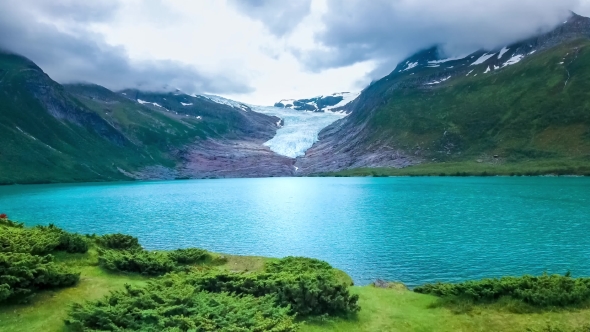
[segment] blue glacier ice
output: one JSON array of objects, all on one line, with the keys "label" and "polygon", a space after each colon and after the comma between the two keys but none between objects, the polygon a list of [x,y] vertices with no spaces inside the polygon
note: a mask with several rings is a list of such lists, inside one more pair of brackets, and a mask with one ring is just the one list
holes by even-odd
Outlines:
[{"label": "blue glacier ice", "polygon": [[276,135],[270,140],[264,143],[272,151],[278,154],[293,158],[304,156],[306,151],[313,146],[314,143],[318,141],[318,135],[320,131],[331,124],[347,115],[343,112],[334,112],[330,111],[320,112],[314,112],[298,111],[287,108],[280,108],[268,106],[259,106],[246,104],[216,96],[207,95],[206,97],[216,102],[229,105],[247,112],[244,106],[248,106],[252,111],[278,117],[283,121],[282,127],[278,129]]}]

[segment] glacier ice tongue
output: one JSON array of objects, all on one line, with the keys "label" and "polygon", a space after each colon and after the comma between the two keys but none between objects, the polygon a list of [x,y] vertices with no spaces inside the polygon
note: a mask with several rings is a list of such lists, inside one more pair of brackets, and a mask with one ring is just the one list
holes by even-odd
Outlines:
[{"label": "glacier ice tongue", "polygon": [[[257,106],[238,102],[218,96],[210,95],[202,95],[215,102],[231,106],[235,108],[244,109],[245,106],[249,107],[252,111],[268,115],[275,116],[283,120],[283,125],[277,131],[276,136],[263,144],[271,149],[270,150],[278,154],[293,158],[304,156],[306,151],[314,145],[318,140],[318,135],[320,131],[334,122],[346,116],[345,112],[336,112],[328,110],[324,112],[319,112],[299,111],[288,108],[281,108],[269,106]],[[345,96],[343,101],[335,106],[342,107],[349,103],[358,97],[360,93],[352,93]]]},{"label": "glacier ice tongue", "polygon": [[280,117],[283,121],[283,126],[277,130],[276,135],[270,140],[263,144],[269,147],[272,151],[278,154],[293,158],[304,156],[306,151],[314,145],[318,140],[318,135],[320,131],[334,122],[346,116],[347,115],[343,113],[327,111],[323,112],[308,112],[272,107],[256,106],[250,105],[253,111],[265,114]]}]

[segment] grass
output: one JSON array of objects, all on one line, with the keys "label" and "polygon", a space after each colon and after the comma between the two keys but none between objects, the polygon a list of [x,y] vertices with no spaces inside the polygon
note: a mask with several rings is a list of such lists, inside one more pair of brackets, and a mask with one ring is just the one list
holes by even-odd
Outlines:
[{"label": "grass", "polygon": [[505,162],[500,159],[496,161],[465,161],[421,164],[404,168],[361,168],[348,170],[332,173],[327,173],[319,174],[319,176],[489,176],[493,175],[518,176],[559,175],[575,175],[590,176],[590,160],[584,159],[554,160],[532,160],[515,163]]},{"label": "grass", "polygon": [[533,331],[540,331],[549,325],[567,330],[581,327],[588,322],[590,315],[590,309],[583,310],[544,312],[525,314],[519,314],[510,312],[503,307],[495,306],[475,306],[465,313],[455,313],[450,309],[444,306],[437,305],[439,300],[435,297],[416,293],[406,290],[385,289],[367,286],[363,287],[351,287],[351,292],[360,296],[360,305],[362,309],[356,318],[330,320],[323,322],[307,322],[302,329],[303,332],[350,331],[418,331],[422,332],[431,331],[450,332],[471,331],[493,332],[491,331],[523,332],[529,329]]},{"label": "grass", "polygon": [[[300,331],[304,332],[337,331],[506,331],[543,331],[548,325],[569,331],[587,323],[590,316],[590,309],[562,309],[554,311],[522,310],[521,305],[512,301],[503,301],[489,305],[474,305],[467,303],[449,303],[433,296],[415,293],[403,287],[379,288],[371,286],[351,286],[351,292],[360,296],[361,311],[354,317],[306,321]],[[37,331],[58,332],[67,331],[63,322],[72,303],[101,298],[113,290],[122,289],[125,284],[140,285],[145,284],[149,278],[133,274],[116,274],[107,272],[98,267],[97,252],[93,249],[85,254],[56,254],[56,260],[64,262],[82,272],[80,282],[77,286],[60,290],[39,293],[29,304],[4,306],[0,307],[0,330],[4,332]],[[225,262],[215,268],[233,271],[261,271],[266,262],[276,260],[272,258],[213,254],[215,258],[223,255]],[[340,270],[343,281],[351,282],[350,277]]]},{"label": "grass", "polygon": [[87,300],[91,300],[98,299],[109,293],[110,290],[122,289],[125,284],[141,285],[147,280],[141,276],[121,275],[114,275],[103,271],[97,267],[87,267],[82,269],[81,279],[79,283],[76,287],[68,288],[62,290],[42,292],[36,296],[31,304],[27,305],[11,305],[0,308],[0,324],[2,332],[33,331],[66,331],[64,323],[70,304]]}]

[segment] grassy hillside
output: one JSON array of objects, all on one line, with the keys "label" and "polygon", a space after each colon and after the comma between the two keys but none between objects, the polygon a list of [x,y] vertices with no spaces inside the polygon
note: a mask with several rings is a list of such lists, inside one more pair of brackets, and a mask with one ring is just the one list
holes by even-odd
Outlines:
[{"label": "grassy hillside", "polygon": [[[33,293],[22,298],[18,296],[7,302],[3,286],[0,293],[0,325],[5,332],[36,331],[77,331],[80,326],[72,325],[72,312],[78,318],[98,314],[97,325],[121,308],[124,292],[131,292],[134,306],[127,316],[120,315],[121,321],[130,320],[148,323],[157,317],[179,317],[177,313],[194,304],[187,292],[157,295],[161,290],[174,289],[187,278],[200,284],[209,290],[196,290],[196,294],[214,297],[209,300],[219,308],[210,313],[196,312],[184,318],[210,317],[212,324],[221,310],[234,310],[231,315],[246,314],[240,324],[249,324],[260,319],[246,308],[230,309],[215,284],[221,281],[221,290],[234,287],[241,277],[249,280],[250,284],[236,290],[259,296],[264,284],[255,285],[256,281],[276,275],[281,275],[277,290],[287,286],[295,279],[298,283],[290,294],[296,298],[301,292],[311,299],[297,310],[304,310],[318,305],[313,299],[320,290],[304,282],[307,275],[313,277],[308,281],[330,277],[339,285],[351,285],[351,280],[344,272],[332,269],[325,262],[301,258],[279,259],[224,255],[193,249],[187,251],[145,252],[138,245],[137,239],[123,235],[83,237],[64,232],[54,227],[23,228],[4,219],[0,219],[0,239],[4,244],[0,249],[0,281],[13,284],[14,280],[7,277],[12,274],[24,279],[38,276],[39,271],[27,277],[22,273],[28,266],[22,265],[16,269],[3,262],[3,257],[18,252],[22,255],[43,255],[50,253],[54,258],[52,267],[45,267],[44,272],[59,267],[59,271],[74,271],[81,274],[75,286],[47,289],[33,289]],[[352,297],[358,296],[360,311],[347,314],[299,315],[297,320],[289,322],[288,316],[282,316],[286,325],[275,325],[277,331],[500,331],[578,332],[588,331],[590,279],[575,279],[568,276],[544,276],[470,282],[455,285],[443,284],[425,285],[417,293],[398,283],[377,282],[377,286],[349,286],[346,291]],[[534,283],[539,287],[532,293],[515,293],[519,298],[495,297]],[[159,276],[158,266],[167,266],[177,271],[165,276]],[[94,306],[107,296],[111,300],[106,310]],[[141,273],[126,272],[119,269],[135,269],[141,266],[150,268]],[[462,294],[467,294],[470,298],[452,297],[440,297],[442,293]],[[121,265],[121,254],[135,257]],[[168,266],[169,257],[182,265]],[[175,305],[164,304],[171,295]],[[557,306],[565,300],[576,305]],[[145,302],[144,294],[150,294],[152,300]],[[548,306],[533,306],[547,300]],[[199,331],[210,331],[204,324]],[[169,331],[185,331],[191,329],[181,328]],[[238,296],[233,299],[239,304],[242,298]],[[32,285],[23,283],[21,290]],[[155,303],[155,310],[147,309]],[[139,320],[136,315],[147,315]],[[26,299],[25,303],[18,304],[19,300]],[[180,322],[167,321],[176,325]],[[133,261],[140,265],[128,264]],[[118,330],[113,327],[106,330]]]},{"label": "grassy hillside", "polygon": [[[327,157],[326,166],[310,173],[340,171],[344,175],[358,174],[363,175],[371,174],[373,168],[413,166],[403,170],[373,170],[383,174],[411,174],[422,175],[463,173],[480,174],[485,171],[495,174],[539,174],[552,173],[589,174],[590,167],[590,19],[574,15],[571,20],[549,33],[506,47],[507,52],[493,51],[479,51],[462,59],[441,60],[438,47],[422,51],[404,61],[389,75],[367,87],[351,105],[352,115],[320,133],[320,142],[307,153],[317,164]],[[333,157],[328,153],[340,154],[348,158]]]},{"label": "grassy hillside", "polygon": [[[0,52],[0,147],[0,184],[129,180],[129,174],[151,166],[157,166],[161,169],[172,169],[182,162],[182,150],[196,142],[208,138],[226,139],[249,138],[271,138],[276,128],[274,118],[216,103],[209,100],[177,93],[145,93],[129,90],[125,94],[115,93],[97,85],[81,84],[63,86],[53,81],[42,70],[29,60],[17,55]],[[139,97],[151,102],[142,104],[138,102]],[[166,174],[156,174],[162,178]]]},{"label": "grassy hillside", "polygon": [[[590,108],[588,87],[590,83],[590,39],[579,39],[553,48],[525,59],[519,64],[485,74],[486,67],[473,68],[478,76],[471,75],[453,78],[433,88],[402,88],[392,90],[385,104],[374,112],[368,121],[371,131],[370,140],[387,138],[393,143],[430,161],[468,160],[487,159],[496,155],[501,159],[511,163],[536,159],[573,159],[590,160]],[[415,79],[408,76],[399,79]]]}]

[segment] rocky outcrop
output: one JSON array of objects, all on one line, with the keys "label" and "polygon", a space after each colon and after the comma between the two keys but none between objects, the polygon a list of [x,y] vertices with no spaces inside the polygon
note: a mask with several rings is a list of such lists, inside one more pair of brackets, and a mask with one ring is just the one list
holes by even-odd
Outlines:
[{"label": "rocky outcrop", "polygon": [[365,125],[355,126],[345,118],[330,126],[320,133],[319,140],[312,148],[307,151],[304,157],[297,159],[295,165],[298,169],[298,174],[305,175],[326,172],[335,172],[348,169],[361,168],[389,167],[400,168],[420,163],[421,159],[417,156],[411,156],[389,144],[379,141],[369,145],[365,144],[368,140],[364,129]]},{"label": "rocky outcrop", "polygon": [[278,155],[262,144],[265,140],[233,140],[209,139],[195,144],[181,152],[180,160],[182,160],[181,164],[177,169],[179,178],[215,178],[238,177],[266,177],[291,176],[295,174],[294,159]]}]

